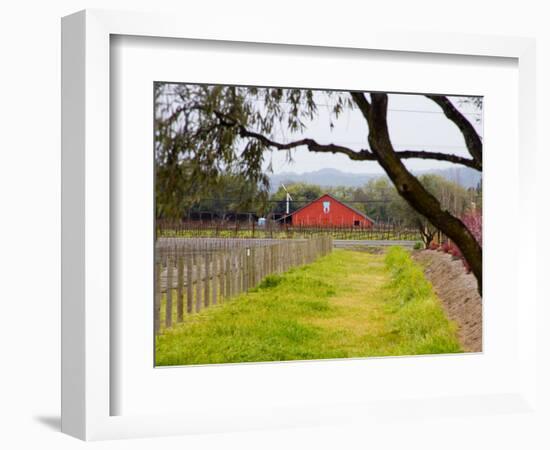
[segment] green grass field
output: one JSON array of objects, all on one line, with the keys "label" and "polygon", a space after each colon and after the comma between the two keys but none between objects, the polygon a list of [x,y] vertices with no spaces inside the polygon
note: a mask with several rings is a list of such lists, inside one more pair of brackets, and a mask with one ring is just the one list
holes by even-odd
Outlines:
[{"label": "green grass field", "polygon": [[160,366],[198,364],[297,360],[400,355],[411,355],[461,352],[454,323],[447,319],[437,298],[419,266],[412,261],[407,251],[394,246],[385,256],[346,250],[337,250],[312,264],[291,270],[281,276],[270,276],[256,289],[221,305],[214,306],[190,317],[186,322],[164,331],[156,340],[156,364]]}]

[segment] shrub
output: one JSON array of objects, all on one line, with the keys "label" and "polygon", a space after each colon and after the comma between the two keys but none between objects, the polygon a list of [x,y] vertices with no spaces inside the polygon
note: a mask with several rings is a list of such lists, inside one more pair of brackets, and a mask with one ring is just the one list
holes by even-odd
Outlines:
[{"label": "shrub", "polygon": [[419,250],[423,248],[423,244],[422,243],[417,241],[417,243],[416,241],[413,247],[414,250]]},{"label": "shrub", "polygon": [[273,288],[277,286],[282,282],[282,278],[281,276],[276,274],[271,274],[273,275],[268,275],[259,285],[258,287],[262,289],[266,289]]},{"label": "shrub", "polygon": [[461,259],[464,261],[465,261],[463,258],[461,253],[457,247],[453,246],[449,251],[449,254],[455,259]]},{"label": "shrub", "polygon": [[[462,222],[464,223],[469,230],[480,245],[482,245],[482,215],[479,210],[475,209],[468,212],[461,217]],[[453,257],[462,259],[463,264],[467,273],[471,273],[471,268],[464,258],[459,248],[455,244],[451,242],[450,247],[448,253],[450,253]]]}]

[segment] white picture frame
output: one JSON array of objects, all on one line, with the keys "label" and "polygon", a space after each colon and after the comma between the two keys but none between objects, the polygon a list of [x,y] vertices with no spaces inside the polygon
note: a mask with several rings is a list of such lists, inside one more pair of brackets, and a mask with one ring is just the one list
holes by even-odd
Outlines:
[{"label": "white picture frame", "polygon": [[[517,60],[519,77],[518,120],[520,157],[518,190],[523,200],[518,206],[525,225],[535,227],[534,187],[532,175],[535,171],[535,44],[532,39],[427,33],[395,33],[371,28],[358,34],[351,29],[348,34],[329,35],[323,30],[286,30],[283,35],[275,28],[254,26],[238,27],[234,24],[218,25],[215,30],[205,28],[201,22],[169,15],[87,10],[63,18],[62,25],[62,366],[62,431],[85,440],[140,437],[206,432],[246,430],[352,421],[373,424],[378,416],[392,417],[392,403],[382,401],[333,404],[328,413],[314,404],[305,404],[299,408],[276,407],[271,411],[239,410],[238,405],[220,405],[221,414],[167,414],[111,415],[113,390],[118,388],[111,380],[110,364],[112,324],[110,320],[111,271],[111,244],[110,184],[117,175],[110,172],[110,38],[114,35],[306,46],[339,49],[363,49],[421,54],[438,54],[511,58]],[[518,249],[518,279],[523,291],[517,322],[520,367],[516,390],[488,395],[479,394],[461,398],[427,398],[407,402],[406,409],[410,415],[427,410],[442,416],[466,416],[478,414],[497,414],[504,409],[519,413],[537,414],[536,353],[536,247],[534,240]],[[314,376],[316,366],[310,366],[310,374]]]}]

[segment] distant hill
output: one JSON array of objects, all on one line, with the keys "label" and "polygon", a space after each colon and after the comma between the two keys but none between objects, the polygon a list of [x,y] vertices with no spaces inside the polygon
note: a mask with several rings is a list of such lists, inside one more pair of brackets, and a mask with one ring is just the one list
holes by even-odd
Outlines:
[{"label": "distant hill", "polygon": [[[322,186],[339,186],[358,187],[362,186],[372,179],[386,177],[386,175],[369,173],[361,174],[343,172],[336,169],[327,168],[315,171],[302,173],[290,172],[284,172],[277,174],[273,174],[270,178],[272,191],[276,191],[279,187],[281,183],[287,183],[300,182]],[[451,167],[453,168],[418,171],[414,171],[414,175],[433,174],[439,175],[451,181],[457,182],[465,188],[476,187],[481,179],[481,173],[473,169],[465,167]]]}]

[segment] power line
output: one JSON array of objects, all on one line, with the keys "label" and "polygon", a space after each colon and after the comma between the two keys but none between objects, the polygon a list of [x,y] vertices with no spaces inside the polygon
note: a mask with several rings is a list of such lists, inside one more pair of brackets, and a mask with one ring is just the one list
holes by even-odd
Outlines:
[{"label": "power line", "polygon": [[[432,110],[411,109],[403,108],[388,108],[388,112],[402,112],[413,113],[436,114],[444,114],[444,111]],[[316,107],[326,107],[333,108],[338,104],[334,104],[322,103],[314,102]],[[461,111],[462,115],[467,115],[482,116],[481,111],[477,112],[471,112]],[[275,103],[281,104],[294,105],[294,103],[288,101],[284,101],[280,100]],[[176,96],[180,97],[180,95],[176,93],[164,93],[161,95],[168,96]],[[267,103],[262,99],[255,99],[251,102],[258,103]],[[303,106],[307,106],[307,103],[299,102],[296,104]],[[423,96],[423,94],[404,94],[407,95],[412,95]]]},{"label": "power line", "polygon": [[[364,201],[358,200],[347,200],[335,199],[338,201],[345,203],[357,203],[361,204],[376,203],[387,203],[391,201],[389,199],[381,200],[368,200]],[[218,202],[225,203],[237,202],[237,203],[242,201],[242,199],[232,199],[222,198],[218,199],[214,198],[203,198],[197,203],[208,201]],[[289,203],[308,203],[314,201],[306,199],[304,200],[290,200]],[[264,200],[264,202],[273,203],[286,203],[287,200],[283,199],[284,200]]]}]

